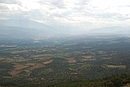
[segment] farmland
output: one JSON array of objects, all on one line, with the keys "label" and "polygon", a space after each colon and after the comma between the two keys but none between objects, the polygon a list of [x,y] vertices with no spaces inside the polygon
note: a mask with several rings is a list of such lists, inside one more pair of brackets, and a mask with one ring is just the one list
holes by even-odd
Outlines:
[{"label": "farmland", "polygon": [[[86,41],[86,37],[85,39],[69,41],[70,40],[57,40],[58,44],[54,42],[56,41],[49,42],[40,40],[39,42],[35,42],[33,39],[29,41],[24,41],[17,40],[12,43],[10,42],[4,44],[4,42],[0,43],[1,45],[5,44],[4,45],[0,47],[0,80],[3,82],[12,82],[16,81],[16,84],[22,84],[33,83],[37,84],[44,83],[53,83],[73,81],[86,80],[90,80],[102,78],[108,76],[122,74],[130,73],[130,62],[129,64],[130,58],[130,41],[129,43],[130,38],[126,38],[106,39],[107,40],[101,39],[97,40],[93,39]],[[9,45],[10,43],[11,45],[10,47]]]}]

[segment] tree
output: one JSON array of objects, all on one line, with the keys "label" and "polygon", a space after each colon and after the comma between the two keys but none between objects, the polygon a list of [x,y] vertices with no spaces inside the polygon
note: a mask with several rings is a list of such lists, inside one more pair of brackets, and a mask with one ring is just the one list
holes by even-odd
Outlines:
[{"label": "tree", "polygon": [[106,87],[115,87],[113,82],[110,81],[106,83]]},{"label": "tree", "polygon": [[120,87],[121,86],[123,81],[122,80],[120,77],[115,77],[117,78],[114,78],[111,80],[114,84],[115,87]]}]

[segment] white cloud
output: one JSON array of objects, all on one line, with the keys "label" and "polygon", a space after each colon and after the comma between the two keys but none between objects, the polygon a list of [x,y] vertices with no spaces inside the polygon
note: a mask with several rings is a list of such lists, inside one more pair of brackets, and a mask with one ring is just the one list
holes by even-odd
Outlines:
[{"label": "white cloud", "polygon": [[[4,18],[15,18],[15,15],[17,19],[18,17],[23,18],[27,18],[44,23],[48,24],[49,25],[70,25],[80,27],[87,29],[95,28],[99,27],[112,26],[130,26],[130,9],[130,0],[18,0],[1,0],[0,3],[0,13],[1,19]],[[7,11],[4,11],[5,10]]]},{"label": "white cloud", "polygon": [[21,5],[21,2],[18,0],[0,0],[0,3],[11,4],[17,4]]}]

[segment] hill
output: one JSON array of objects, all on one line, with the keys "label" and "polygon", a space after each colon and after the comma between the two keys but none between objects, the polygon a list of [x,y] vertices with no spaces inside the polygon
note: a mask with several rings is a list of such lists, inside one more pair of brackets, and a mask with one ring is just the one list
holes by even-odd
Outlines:
[{"label": "hill", "polygon": [[20,20],[0,20],[0,32],[1,30],[0,35],[2,39],[2,37],[5,38],[22,38],[37,37],[50,37],[55,36],[60,34],[59,31],[54,28],[44,24],[29,20],[22,19]]},{"label": "hill", "polygon": [[112,35],[116,34],[117,35],[124,35],[129,36],[130,34],[130,28],[128,27],[121,27],[117,26],[113,26],[111,27],[104,27],[90,30],[89,33],[92,34],[106,35],[107,34]]}]

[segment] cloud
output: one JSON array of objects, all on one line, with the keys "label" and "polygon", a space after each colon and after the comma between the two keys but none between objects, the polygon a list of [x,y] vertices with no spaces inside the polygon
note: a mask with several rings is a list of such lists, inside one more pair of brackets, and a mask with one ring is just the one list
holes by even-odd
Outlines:
[{"label": "cloud", "polygon": [[0,11],[6,11],[10,9],[6,6],[1,4],[0,7]]},{"label": "cloud", "polygon": [[130,1],[128,0],[86,0],[18,0],[0,0],[0,14],[1,18],[9,18],[7,19],[14,18],[26,18],[40,22],[45,23],[51,26],[52,25],[61,25],[68,26],[66,25],[81,27],[85,29],[89,29],[93,28],[109,26],[119,26],[126,25],[130,26],[129,21],[130,23],[130,10],[129,12],[130,6]]},{"label": "cloud", "polygon": [[90,0],[79,0],[79,3],[77,4],[83,5],[87,5],[92,1]]},{"label": "cloud", "polygon": [[17,4],[21,5],[21,2],[17,0],[0,0],[0,3],[11,4]]},{"label": "cloud", "polygon": [[62,0],[58,1],[60,0],[43,0],[45,1],[40,0],[40,1],[37,2],[41,4],[41,5],[45,5],[43,4],[48,3],[56,7],[60,8],[64,8],[65,4],[64,6],[64,1]]}]

